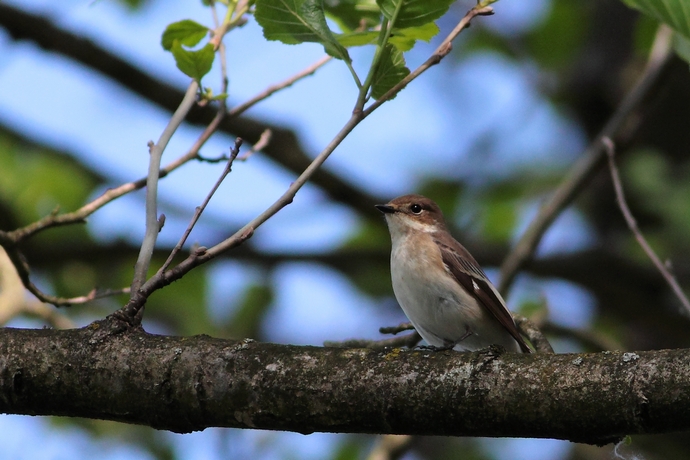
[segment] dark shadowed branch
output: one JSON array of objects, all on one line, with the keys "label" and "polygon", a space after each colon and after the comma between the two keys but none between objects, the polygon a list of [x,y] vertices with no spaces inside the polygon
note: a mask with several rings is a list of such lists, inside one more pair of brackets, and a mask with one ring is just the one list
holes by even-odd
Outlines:
[{"label": "dark shadowed branch", "polygon": [[605,154],[601,139],[605,137],[616,138],[630,116],[653,87],[671,55],[672,32],[666,25],[659,28],[645,69],[614,113],[581,157],[572,167],[560,185],[541,207],[537,215],[532,221],[501,266],[501,277],[498,288],[501,293],[507,292],[519,271],[533,255],[544,234],[555,220],[570,204],[580,191],[582,191],[596,170],[604,164]]}]

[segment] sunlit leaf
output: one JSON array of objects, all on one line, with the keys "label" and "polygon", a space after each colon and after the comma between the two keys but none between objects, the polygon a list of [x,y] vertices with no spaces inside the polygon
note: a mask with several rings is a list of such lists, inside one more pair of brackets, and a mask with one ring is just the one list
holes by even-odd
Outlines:
[{"label": "sunlit leaf", "polygon": [[212,66],[214,58],[214,45],[208,44],[196,51],[184,49],[180,43],[176,40],[173,44],[171,50],[176,62],[177,68],[190,77],[200,81],[203,76],[209,72]]},{"label": "sunlit leaf", "polygon": [[410,73],[409,69],[405,65],[403,54],[392,45],[386,45],[382,53],[381,60],[379,65],[374,75],[372,87],[372,98],[378,99]]},{"label": "sunlit leaf", "polygon": [[264,37],[269,40],[277,40],[287,44],[297,44],[305,42],[313,42],[322,44],[328,54],[342,60],[350,61],[347,51],[336,39],[326,22],[325,14],[322,4],[319,0],[257,0],[256,5],[255,17],[263,29]]},{"label": "sunlit leaf", "polygon": [[378,38],[379,34],[378,32],[353,32],[345,34],[340,34],[336,35],[338,42],[342,45],[346,47],[357,46],[362,46],[376,43]]},{"label": "sunlit leaf", "polygon": [[168,25],[161,38],[161,46],[166,50],[171,50],[176,39],[180,44],[188,47],[192,47],[198,44],[209,32],[208,28],[191,20],[182,20]]},{"label": "sunlit leaf", "polygon": [[400,51],[409,51],[419,39],[428,42],[440,31],[434,22],[415,27],[411,27],[402,29],[394,29],[388,41]]},{"label": "sunlit leaf", "polygon": [[389,21],[393,19],[394,14],[397,7],[403,1],[393,27],[400,28],[418,27],[434,21],[446,13],[449,7],[455,0],[377,0],[383,14]]},{"label": "sunlit leaf", "polygon": [[381,15],[380,10],[375,0],[326,0],[324,3],[325,12],[328,18],[336,22],[343,32],[350,32],[363,27],[366,30],[379,24]]}]

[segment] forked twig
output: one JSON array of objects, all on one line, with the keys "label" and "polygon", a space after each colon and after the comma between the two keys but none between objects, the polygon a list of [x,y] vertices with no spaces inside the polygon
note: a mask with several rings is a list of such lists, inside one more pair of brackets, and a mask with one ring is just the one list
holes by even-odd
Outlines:
[{"label": "forked twig", "polygon": [[659,258],[643,236],[632,213],[627,204],[617,166],[614,159],[615,153],[615,146],[612,140],[605,136],[602,140],[608,157],[608,163],[613,183],[618,205],[628,226],[638,243],[657,268],[671,288],[676,296],[685,308],[686,312],[690,314],[690,302],[686,296],[673,275]]},{"label": "forked twig", "polygon": [[231,154],[219,178],[216,182],[213,187],[204,200],[202,204],[195,209],[194,215],[183,235],[171,252],[168,258],[158,271],[155,276],[161,276],[170,265],[175,257],[182,248],[201,215],[218,188],[225,178],[231,171],[232,165],[238,154],[243,141],[241,138],[237,138],[231,152]]},{"label": "forked twig", "polygon": [[240,157],[237,158],[237,161],[245,161],[251,156],[255,153],[262,150],[269,144],[273,134],[270,129],[265,129],[260,136],[257,142],[244,154]]}]

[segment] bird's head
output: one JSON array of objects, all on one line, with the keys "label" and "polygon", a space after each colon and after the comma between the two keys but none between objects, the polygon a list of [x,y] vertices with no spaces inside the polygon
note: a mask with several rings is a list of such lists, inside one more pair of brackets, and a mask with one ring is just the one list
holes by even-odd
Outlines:
[{"label": "bird's head", "polygon": [[405,234],[411,231],[430,233],[445,230],[446,226],[442,212],[437,204],[432,200],[426,197],[413,194],[398,197],[383,205],[375,205],[376,208],[383,213],[386,218],[392,237],[396,233]]}]

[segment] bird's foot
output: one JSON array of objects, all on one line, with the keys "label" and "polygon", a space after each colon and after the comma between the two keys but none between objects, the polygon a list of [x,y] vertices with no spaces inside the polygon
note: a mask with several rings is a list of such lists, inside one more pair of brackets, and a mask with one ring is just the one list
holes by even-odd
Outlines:
[{"label": "bird's foot", "polygon": [[426,345],[419,345],[415,347],[415,349],[424,350],[434,351],[434,352],[450,350],[456,345],[454,344],[450,344],[442,346]]}]

